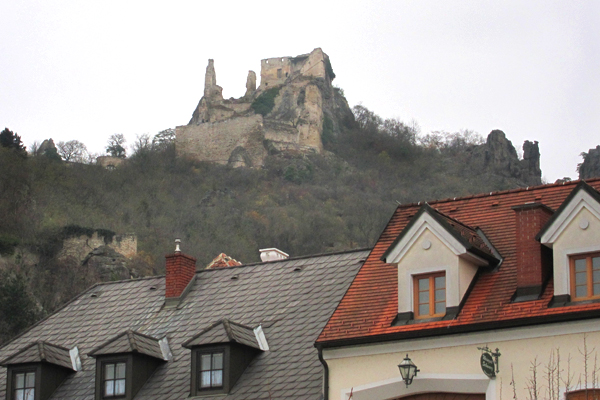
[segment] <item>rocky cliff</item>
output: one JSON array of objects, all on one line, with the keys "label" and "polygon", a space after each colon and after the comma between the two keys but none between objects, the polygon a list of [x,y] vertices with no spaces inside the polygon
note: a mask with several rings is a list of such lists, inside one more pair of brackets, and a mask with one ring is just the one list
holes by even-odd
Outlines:
[{"label": "rocky cliff", "polygon": [[600,176],[600,145],[594,149],[590,149],[587,153],[581,153],[585,160],[580,164],[578,165],[579,179],[587,179]]},{"label": "rocky cliff", "polygon": [[310,53],[294,57],[283,57],[261,60],[260,86],[256,87],[256,74],[250,70],[248,74],[245,95],[238,99],[223,99],[221,88],[217,83],[214,61],[210,59],[206,69],[204,92],[188,124],[176,128],[176,147],[178,155],[201,160],[236,166],[261,166],[267,155],[284,151],[322,153],[324,140],[339,133],[343,124],[352,124],[354,118],[346,99],[330,84],[335,77],[329,57],[318,47]]},{"label": "rocky cliff", "polygon": [[507,139],[505,133],[500,130],[493,130],[487,137],[486,143],[475,147],[471,152],[471,163],[474,168],[478,168],[483,173],[493,173],[510,179],[514,179],[519,182],[526,185],[532,186],[541,184],[540,154],[539,149],[538,142],[525,141],[523,145],[523,159],[519,159],[517,152],[511,141]]}]

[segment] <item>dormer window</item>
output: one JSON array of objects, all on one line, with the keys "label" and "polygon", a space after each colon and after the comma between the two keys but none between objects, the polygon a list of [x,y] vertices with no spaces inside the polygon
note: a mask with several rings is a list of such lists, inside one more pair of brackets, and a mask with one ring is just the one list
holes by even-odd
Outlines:
[{"label": "dormer window", "polygon": [[14,393],[12,399],[17,400],[35,400],[35,393],[36,373],[34,369],[33,370],[17,371],[13,371],[13,389]]},{"label": "dormer window", "polygon": [[122,396],[124,396],[126,392],[126,368],[127,364],[125,360],[122,362],[107,362],[103,363],[103,385],[104,389],[103,396],[105,398],[112,398]]},{"label": "dormer window", "polygon": [[183,347],[191,349],[191,396],[222,394],[229,393],[252,360],[262,352],[268,350],[267,342],[261,327],[253,328],[230,321],[226,319],[222,319],[211,325],[183,344]]},{"label": "dormer window", "polygon": [[406,226],[382,256],[384,262],[397,265],[398,275],[398,313],[393,324],[400,325],[427,321],[433,319],[452,319],[458,314],[461,303],[469,288],[473,283],[480,268],[490,269],[499,265],[502,258],[481,230],[467,225],[425,204]]},{"label": "dormer window", "polygon": [[552,302],[553,306],[567,305],[572,301],[580,301],[600,299],[600,243],[598,239],[600,235],[600,193],[586,183],[582,181],[573,190],[536,236],[540,243],[552,250],[554,298]]},{"label": "dormer window", "polygon": [[415,310],[415,319],[434,318],[444,316],[446,311],[446,283],[445,272],[440,272],[436,273],[414,276]]},{"label": "dormer window", "polygon": [[572,301],[578,301],[600,299],[600,253],[592,253],[592,254],[572,256],[570,258],[571,285]]},{"label": "dormer window", "polygon": [[88,354],[96,358],[96,400],[115,399],[121,399],[130,400],[134,398],[146,381],[160,365],[172,358],[166,337],[160,340],[134,331],[128,330],[116,336],[95,349]]},{"label": "dormer window", "polygon": [[6,396],[7,400],[47,400],[67,377],[81,368],[81,364],[78,351],[76,347],[71,350],[45,342],[39,341],[28,345],[4,361],[0,365],[8,367],[8,374]]},{"label": "dormer window", "polygon": [[199,362],[198,370],[200,375],[197,378],[200,383],[200,390],[206,389],[219,388],[223,387],[224,359],[224,351],[214,351],[212,352],[199,352],[197,358]]}]

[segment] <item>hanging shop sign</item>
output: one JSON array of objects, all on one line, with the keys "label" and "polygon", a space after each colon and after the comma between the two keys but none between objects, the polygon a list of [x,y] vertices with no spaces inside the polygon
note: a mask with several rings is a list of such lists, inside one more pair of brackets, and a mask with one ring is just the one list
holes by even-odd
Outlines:
[{"label": "hanging shop sign", "polygon": [[480,363],[483,373],[490,378],[494,378],[499,371],[499,366],[498,359],[500,355],[499,349],[497,348],[493,351],[487,347],[479,348],[478,349],[483,351],[480,358]]}]

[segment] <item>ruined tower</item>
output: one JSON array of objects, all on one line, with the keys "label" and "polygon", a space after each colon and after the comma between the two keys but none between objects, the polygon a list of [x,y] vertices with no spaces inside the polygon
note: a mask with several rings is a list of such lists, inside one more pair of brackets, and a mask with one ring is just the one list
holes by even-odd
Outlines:
[{"label": "ruined tower", "polygon": [[319,47],[310,53],[294,57],[281,57],[261,60],[260,86],[256,87],[256,75],[252,70],[248,73],[245,95],[238,99],[223,99],[221,87],[217,85],[214,61],[210,59],[206,71],[204,93],[188,124],[176,127],[176,147],[178,155],[191,158],[236,166],[261,166],[269,153],[284,152],[309,152],[320,153],[323,148],[322,138],[324,122],[329,119],[327,126],[333,126],[334,133],[340,130],[340,121],[354,118],[344,96],[330,84],[335,77],[328,57]]}]

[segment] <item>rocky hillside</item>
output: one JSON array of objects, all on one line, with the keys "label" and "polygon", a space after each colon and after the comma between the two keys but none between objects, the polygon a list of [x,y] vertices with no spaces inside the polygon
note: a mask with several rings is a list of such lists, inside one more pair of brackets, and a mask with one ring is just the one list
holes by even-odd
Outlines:
[{"label": "rocky hillside", "polygon": [[[127,276],[161,274],[164,270],[164,255],[172,251],[174,238],[181,238],[183,251],[198,257],[198,266],[206,266],[221,252],[244,263],[259,261],[259,248],[277,247],[293,257],[370,246],[374,243],[397,204],[507,189],[540,183],[539,154],[536,142],[525,142],[523,161],[503,132],[495,130],[485,139],[471,132],[418,134],[414,129],[395,119],[385,120],[359,105],[338,133],[325,140],[321,152],[277,152],[265,155],[262,167],[240,168],[176,156],[174,141],[139,141],[133,154],[111,170],[98,165],[64,162],[51,150],[27,155],[22,146],[0,147],[0,340],[10,336],[34,320],[54,310],[74,295],[99,280],[123,279]],[[136,233],[136,253],[120,257],[133,246],[108,246],[110,241],[93,242],[94,232],[113,237],[114,233]],[[73,238],[85,245],[74,253],[68,249]]]}]

